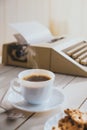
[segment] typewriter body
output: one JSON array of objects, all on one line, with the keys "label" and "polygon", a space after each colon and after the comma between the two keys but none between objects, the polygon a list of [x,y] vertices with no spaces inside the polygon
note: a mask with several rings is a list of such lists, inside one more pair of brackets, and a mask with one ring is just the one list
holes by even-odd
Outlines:
[{"label": "typewriter body", "polygon": [[[6,65],[10,65],[23,67],[30,68],[37,68],[47,69],[57,73],[67,74],[74,75],[82,76],[87,77],[87,42],[82,39],[70,39],[64,38],[66,39],[59,40],[55,40],[52,42],[47,43],[37,44],[31,46],[32,50],[34,50],[35,54],[36,55],[32,55],[28,53],[29,46],[25,44],[26,45],[19,45],[17,42],[5,44],[3,46],[2,63]],[[27,52],[26,50],[27,48]],[[33,60],[32,58],[33,56]]]}]

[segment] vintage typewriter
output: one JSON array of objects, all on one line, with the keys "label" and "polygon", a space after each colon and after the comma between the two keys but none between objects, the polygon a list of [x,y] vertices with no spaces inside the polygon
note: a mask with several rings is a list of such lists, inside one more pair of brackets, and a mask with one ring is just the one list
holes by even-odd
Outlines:
[{"label": "vintage typewriter", "polygon": [[87,77],[87,41],[85,41],[82,39],[74,39],[64,38],[60,38],[60,40],[58,39],[54,39],[49,42],[45,43],[37,44],[31,46],[27,44],[21,44],[21,45],[17,42],[5,44],[3,46],[3,51],[2,60],[3,64],[7,65],[11,65],[23,67],[30,68],[39,68],[48,69],[54,72],[66,74],[76,75],[83,76]]}]

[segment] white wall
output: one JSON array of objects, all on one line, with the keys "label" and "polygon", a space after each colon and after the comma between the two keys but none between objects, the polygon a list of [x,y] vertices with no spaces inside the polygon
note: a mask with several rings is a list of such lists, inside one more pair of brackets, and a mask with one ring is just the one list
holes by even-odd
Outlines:
[{"label": "white wall", "polygon": [[61,35],[66,34],[76,36],[86,36],[87,38],[87,0],[51,0],[51,6],[50,13],[51,11],[50,18],[50,23],[51,29],[54,34],[58,34]]},{"label": "white wall", "polygon": [[15,34],[15,31],[11,29],[8,25],[10,24],[8,23],[32,21],[34,20],[38,21],[43,24],[49,27],[51,31],[54,35],[68,35],[81,36],[85,36],[87,37],[87,0],[0,0],[0,45],[4,43],[9,42],[14,40],[13,35],[14,32]]},{"label": "white wall", "polygon": [[49,3],[48,5],[49,0],[0,0],[0,43],[9,42],[7,41],[12,41],[13,39],[12,34],[14,33],[14,29],[13,31],[9,26],[10,23],[19,22],[24,22],[31,21],[35,20],[41,22],[43,24],[48,25],[49,11]]}]

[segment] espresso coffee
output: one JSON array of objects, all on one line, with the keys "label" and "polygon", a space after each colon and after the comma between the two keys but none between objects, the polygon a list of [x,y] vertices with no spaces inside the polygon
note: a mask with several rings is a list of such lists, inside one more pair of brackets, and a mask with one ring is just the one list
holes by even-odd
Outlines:
[{"label": "espresso coffee", "polygon": [[30,75],[32,76],[27,76],[22,79],[28,81],[37,82],[46,81],[52,79],[48,76],[42,75]]}]

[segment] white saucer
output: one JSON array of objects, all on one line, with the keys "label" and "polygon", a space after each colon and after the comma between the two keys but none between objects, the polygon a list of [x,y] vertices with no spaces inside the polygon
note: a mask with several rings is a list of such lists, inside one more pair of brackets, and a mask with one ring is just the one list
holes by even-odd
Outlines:
[{"label": "white saucer", "polygon": [[26,102],[22,96],[17,93],[13,91],[9,94],[8,99],[8,100],[14,107],[25,111],[32,112],[42,112],[58,108],[59,107],[63,104],[65,97],[64,99],[64,94],[56,88],[53,88],[53,90],[52,95],[50,99],[47,103],[40,105],[33,105]]}]

